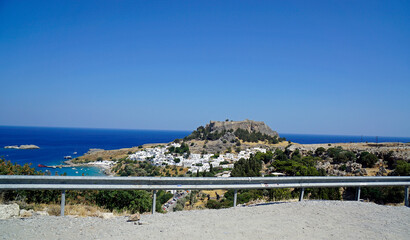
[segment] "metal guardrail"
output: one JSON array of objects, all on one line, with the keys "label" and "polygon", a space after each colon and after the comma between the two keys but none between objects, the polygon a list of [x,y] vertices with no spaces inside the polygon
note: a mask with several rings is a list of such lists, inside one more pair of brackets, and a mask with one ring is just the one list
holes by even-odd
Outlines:
[{"label": "metal guardrail", "polygon": [[262,189],[285,188],[301,188],[299,201],[303,201],[304,188],[331,187],[357,187],[356,199],[360,200],[360,187],[405,186],[405,205],[409,207],[408,193],[408,189],[410,185],[410,176],[404,176],[398,177],[394,176],[382,177],[241,177],[219,178],[211,177],[207,178],[167,177],[81,177],[59,176],[30,176],[2,175],[0,178],[0,190],[62,190],[61,209],[61,215],[64,215],[65,195],[66,190],[154,190],[152,209],[155,213],[156,190],[201,190],[224,189],[235,189],[234,206],[236,206],[237,190],[244,189]]}]

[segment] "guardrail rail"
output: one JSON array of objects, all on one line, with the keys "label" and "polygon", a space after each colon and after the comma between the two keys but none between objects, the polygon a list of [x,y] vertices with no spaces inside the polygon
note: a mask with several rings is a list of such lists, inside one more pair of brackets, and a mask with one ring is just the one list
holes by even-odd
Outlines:
[{"label": "guardrail rail", "polygon": [[244,189],[262,189],[285,188],[301,188],[299,201],[303,201],[304,188],[337,187],[357,187],[356,200],[360,200],[360,187],[367,187],[398,186],[404,186],[405,190],[404,202],[406,206],[409,206],[409,197],[410,176],[349,177],[234,177],[224,178],[208,177],[202,178],[180,177],[83,177],[61,176],[0,175],[0,190],[62,190],[61,205],[61,215],[64,216],[65,196],[65,190],[153,190],[152,213],[155,213],[156,190],[201,190],[224,189],[234,189],[234,208],[237,204],[237,190]]}]

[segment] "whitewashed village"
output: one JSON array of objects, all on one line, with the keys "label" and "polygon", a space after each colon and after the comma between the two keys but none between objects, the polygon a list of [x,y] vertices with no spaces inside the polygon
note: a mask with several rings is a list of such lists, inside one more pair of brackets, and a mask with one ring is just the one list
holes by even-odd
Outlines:
[{"label": "whitewashed village", "polygon": [[[167,165],[172,166],[174,165],[180,167],[188,168],[190,172],[195,173],[200,172],[209,171],[211,167],[220,167],[228,169],[232,169],[235,162],[242,158],[247,159],[253,154],[260,152],[266,153],[266,149],[260,148],[254,148],[243,150],[236,154],[235,153],[215,154],[186,154],[188,153],[180,154],[170,153],[169,149],[172,147],[177,148],[181,147],[181,143],[172,143],[168,145],[161,145],[151,148],[147,148],[137,152],[128,156],[128,159],[135,161],[148,161],[155,166],[163,166]],[[228,177],[231,175],[227,171],[217,176],[224,177]]]}]

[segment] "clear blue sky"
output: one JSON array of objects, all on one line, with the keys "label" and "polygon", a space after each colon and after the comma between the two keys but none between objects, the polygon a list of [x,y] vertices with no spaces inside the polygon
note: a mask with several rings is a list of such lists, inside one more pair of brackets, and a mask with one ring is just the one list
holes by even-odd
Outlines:
[{"label": "clear blue sky", "polygon": [[273,129],[283,133],[341,134],[353,135],[410,136],[410,1],[190,1],[0,1],[0,125],[190,130],[211,120],[242,120],[247,118],[266,122]]}]

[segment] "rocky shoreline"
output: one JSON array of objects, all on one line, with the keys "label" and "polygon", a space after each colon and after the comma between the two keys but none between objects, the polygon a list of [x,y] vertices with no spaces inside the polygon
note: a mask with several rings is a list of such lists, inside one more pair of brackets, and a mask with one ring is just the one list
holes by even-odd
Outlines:
[{"label": "rocky shoreline", "polygon": [[102,169],[105,175],[110,176],[114,176],[114,174],[111,170],[111,167],[113,163],[109,161],[99,161],[84,163],[73,163],[72,160],[66,160],[68,161],[64,161],[64,164],[58,165],[49,166],[49,167],[56,168],[63,168],[82,167],[97,167]]}]

